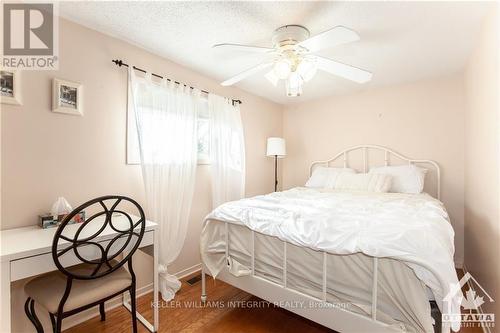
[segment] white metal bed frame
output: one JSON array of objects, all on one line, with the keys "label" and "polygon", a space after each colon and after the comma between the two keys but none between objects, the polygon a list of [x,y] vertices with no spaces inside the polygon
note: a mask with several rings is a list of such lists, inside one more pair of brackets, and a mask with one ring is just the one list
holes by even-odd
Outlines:
[{"label": "white metal bed frame", "polygon": [[[400,329],[377,320],[378,257],[373,257],[372,297],[371,316],[365,316],[340,307],[336,307],[331,303],[327,302],[327,255],[335,255],[323,251],[322,286],[322,295],[320,299],[290,288],[287,284],[287,242],[279,240],[283,243],[283,273],[281,285],[263,277],[255,275],[255,231],[251,230],[251,275],[237,277],[231,274],[226,267],[217,275],[218,279],[267,301],[280,306],[303,317],[340,332],[365,332],[369,333],[384,332],[400,332]],[[363,172],[369,172],[369,150],[378,150],[384,153],[384,165],[389,167],[391,154],[409,164],[427,164],[433,167],[436,173],[436,197],[440,201],[441,193],[441,172],[438,164],[432,160],[408,158],[386,147],[377,145],[359,145],[344,150],[330,159],[322,161],[314,161],[310,167],[310,176],[316,166],[329,166],[338,159],[342,158],[344,167],[349,167],[348,153],[361,149],[363,156]],[[202,292],[201,299],[205,303],[207,299],[206,290],[206,270],[202,262]],[[227,221],[219,221],[225,224],[225,255],[227,263],[229,256],[229,237]],[[441,328],[442,333],[450,332],[449,325],[443,324]],[[307,307],[296,307],[295,304],[307,304]],[[425,267],[433,274],[438,277],[432,269]]]}]

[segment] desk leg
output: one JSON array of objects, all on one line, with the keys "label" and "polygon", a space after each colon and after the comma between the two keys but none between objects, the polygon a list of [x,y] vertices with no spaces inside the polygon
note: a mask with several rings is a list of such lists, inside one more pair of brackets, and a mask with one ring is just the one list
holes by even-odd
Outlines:
[{"label": "desk leg", "polygon": [[[152,333],[158,332],[159,326],[159,308],[160,304],[158,302],[158,284],[159,280],[158,271],[158,251],[159,247],[158,238],[158,234],[157,230],[154,230],[153,249],[154,262],[153,281],[153,318],[153,324],[149,323],[137,310],[136,313],[137,319]],[[127,293],[122,293],[122,304],[127,310],[131,311],[131,307],[127,297],[129,297]]]},{"label": "desk leg", "polygon": [[153,249],[154,261],[153,259],[154,265],[154,270],[153,275],[154,273],[153,282],[154,288],[153,292],[154,292],[153,298],[154,306],[153,310],[154,314],[154,332],[158,332],[159,328],[159,308],[160,304],[158,302],[158,297],[159,277],[158,273],[159,257],[158,248],[159,250],[159,245],[158,228],[154,232],[154,240]]},{"label": "desk leg", "polygon": [[11,294],[10,264],[9,260],[4,262],[1,262],[0,289],[1,306],[0,307],[0,332],[11,332]]}]

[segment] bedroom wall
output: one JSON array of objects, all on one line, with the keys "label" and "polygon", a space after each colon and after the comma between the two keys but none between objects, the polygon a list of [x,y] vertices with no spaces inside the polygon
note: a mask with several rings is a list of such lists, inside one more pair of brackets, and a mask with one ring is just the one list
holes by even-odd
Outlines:
[{"label": "bedroom wall", "polygon": [[498,12],[491,14],[486,20],[482,28],[482,32],[466,69],[465,83],[468,105],[465,118],[465,267],[497,302],[491,304],[486,298],[482,309],[487,313],[492,313],[496,306],[496,318],[500,317],[499,294],[500,272],[498,262],[500,254],[500,214],[499,210],[500,196],[500,146],[499,85],[499,55]]},{"label": "bedroom wall", "polygon": [[[56,71],[26,71],[21,74],[22,84],[23,106],[1,105],[1,148],[2,152],[1,171],[2,229],[6,229],[36,224],[38,214],[48,211],[57,196],[65,196],[71,204],[76,205],[96,196],[115,193],[131,196],[144,205],[144,195],[140,166],[126,165],[126,115],[127,69],[115,67],[111,60],[117,58],[192,85],[226,96],[243,100],[241,111],[246,140],[247,182],[247,195],[255,195],[273,191],[274,182],[273,161],[265,156],[267,136],[282,136],[282,107],[234,88],[221,87],[217,82],[127,43],[62,19],[60,25],[60,69]],[[179,272],[199,264],[199,235],[203,219],[211,208],[209,165],[199,165],[197,172],[197,182],[186,242],[179,258],[170,268],[171,273]],[[51,80],[55,77],[80,82],[84,85],[84,117],[78,117],[51,112]],[[22,307],[24,300],[21,281],[13,287],[13,316],[14,332],[29,332],[34,330],[27,322]],[[138,254],[137,268],[139,288],[151,283],[152,261],[148,256]]]},{"label": "bedroom wall", "polygon": [[389,147],[409,157],[416,158],[432,159],[438,162],[442,170],[442,198],[450,215],[452,224],[455,230],[456,264],[460,266],[463,261],[463,245],[464,157],[463,146],[465,102],[464,97],[463,76],[459,74],[449,77],[393,86],[367,89],[363,92],[350,95],[330,97],[287,107],[284,113],[284,135],[287,141],[288,154],[285,160],[283,180],[286,187],[301,186],[306,182],[311,161],[329,159],[343,149],[360,144],[376,144]]}]

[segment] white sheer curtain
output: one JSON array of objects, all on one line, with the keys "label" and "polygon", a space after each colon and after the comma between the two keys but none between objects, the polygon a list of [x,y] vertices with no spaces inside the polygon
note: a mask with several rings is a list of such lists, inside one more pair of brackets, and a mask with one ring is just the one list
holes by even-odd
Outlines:
[{"label": "white sheer curtain", "polygon": [[212,180],[212,198],[214,208],[225,202],[239,199],[244,196],[245,182],[245,157],[244,136],[239,107],[239,105],[233,106],[231,100],[213,94],[209,94],[208,98],[210,137],[210,157]]},{"label": "white sheer curtain", "polygon": [[197,160],[197,126],[196,121],[198,109],[200,105],[200,90],[195,90],[163,80],[158,83],[152,81],[151,75],[147,74],[145,78],[137,77],[132,69],[129,69],[129,107],[134,107],[141,159],[142,171],[146,192],[148,218],[159,223],[159,255],[160,289],[163,299],[167,301],[175,297],[175,293],[180,287],[180,281],[174,276],[167,272],[167,267],[176,259],[180,252],[185,239],[194,189]]}]

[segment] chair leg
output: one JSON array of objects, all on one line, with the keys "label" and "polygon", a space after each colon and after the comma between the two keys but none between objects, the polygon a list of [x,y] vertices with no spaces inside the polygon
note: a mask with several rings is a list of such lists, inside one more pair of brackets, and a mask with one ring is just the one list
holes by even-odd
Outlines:
[{"label": "chair leg", "polygon": [[44,333],[43,327],[40,322],[36,315],[34,304],[35,304],[34,300],[29,297],[28,298],[25,303],[25,312],[28,318],[32,323],[36,329],[37,333]]},{"label": "chair leg", "polygon": [[101,321],[105,321],[106,319],[105,309],[104,307],[105,303],[103,302],[99,304],[99,309],[101,320]]},{"label": "chair leg", "polygon": [[58,313],[56,317],[56,326],[55,333],[61,333],[62,329],[62,313]]},{"label": "chair leg", "polygon": [[31,313],[29,309],[29,305],[31,300],[32,299],[28,297],[25,303],[24,307],[25,313],[29,320],[30,320],[34,325],[33,320]]},{"label": "chair leg", "polygon": [[132,325],[133,329],[133,333],[137,333],[137,325],[136,306],[136,296],[135,283],[133,283],[130,289],[130,294],[131,300],[130,298],[131,307]]},{"label": "chair leg", "polygon": [[49,314],[50,318],[53,331],[53,333],[56,333],[56,320],[54,314],[50,313]]}]

